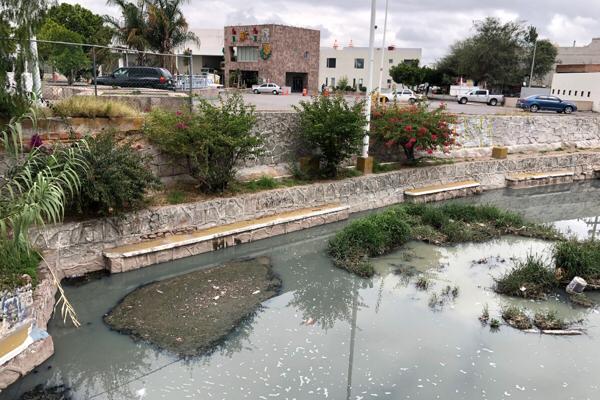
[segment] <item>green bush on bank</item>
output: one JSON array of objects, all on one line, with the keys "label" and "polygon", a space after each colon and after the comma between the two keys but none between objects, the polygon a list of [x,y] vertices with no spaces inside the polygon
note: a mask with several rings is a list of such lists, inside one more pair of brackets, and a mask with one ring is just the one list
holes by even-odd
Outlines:
[{"label": "green bush on bank", "polygon": [[557,286],[557,281],[551,267],[541,257],[528,255],[526,260],[517,262],[515,267],[499,278],[496,279],[495,291],[498,293],[511,296],[533,299],[541,299],[554,288]]},{"label": "green bush on bank", "polygon": [[567,281],[572,280],[576,275],[588,281],[597,283],[600,279],[600,241],[594,241],[590,240],[584,241],[579,241],[572,239],[570,240],[561,242],[556,244],[554,248],[553,254],[556,266],[561,274],[561,279]]},{"label": "green bush on bank", "polygon": [[404,204],[393,207],[381,213],[366,216],[351,223],[329,241],[329,252],[336,266],[365,277],[373,275],[374,271],[368,262],[368,257],[376,257],[389,252],[410,240],[419,240],[436,244],[472,241],[483,241],[506,234],[511,234],[548,239],[557,239],[559,236],[552,228],[527,222],[517,214],[501,210],[495,207],[453,203],[438,206],[422,204]]},{"label": "green bush on bank", "polygon": [[80,193],[74,198],[74,209],[81,214],[91,216],[102,216],[115,215],[140,208],[144,205],[147,191],[160,188],[160,180],[148,169],[144,157],[128,143],[119,144],[113,132],[105,132],[93,137],[86,138],[87,147],[81,151],[88,167],[83,171],[79,171],[80,179],[82,184]]},{"label": "green bush on bank", "polygon": [[41,260],[40,254],[31,249],[28,244],[15,242],[10,240],[7,241],[3,240],[0,243],[0,291],[5,290],[9,290],[27,283],[23,276],[25,274],[31,278],[31,282],[34,286],[37,282],[37,268]]}]

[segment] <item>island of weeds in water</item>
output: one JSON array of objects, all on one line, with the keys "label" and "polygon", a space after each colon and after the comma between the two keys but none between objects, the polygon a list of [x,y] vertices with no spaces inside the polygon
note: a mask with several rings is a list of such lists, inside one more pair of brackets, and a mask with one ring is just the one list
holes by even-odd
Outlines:
[{"label": "island of weeds in water", "polygon": [[554,240],[562,238],[553,228],[543,225],[532,223],[515,213],[504,211],[492,206],[451,203],[440,206],[424,204],[403,204],[392,207],[382,212],[364,217],[354,221],[339,232],[329,241],[329,253],[333,259],[334,265],[364,277],[371,277],[375,272],[368,258],[383,255],[390,252],[411,240],[418,240],[434,244],[452,244],[464,242],[481,242],[508,234]]}]

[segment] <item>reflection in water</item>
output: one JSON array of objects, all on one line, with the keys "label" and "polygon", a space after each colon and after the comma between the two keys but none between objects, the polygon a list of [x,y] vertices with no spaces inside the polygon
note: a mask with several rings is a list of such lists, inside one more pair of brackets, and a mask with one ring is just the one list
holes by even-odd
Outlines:
[{"label": "reflection in water", "polygon": [[[55,341],[56,354],[38,370],[0,395],[1,400],[13,399],[40,383],[52,385],[62,383],[73,388],[75,399],[138,399],[142,393],[144,400],[167,399],[355,399],[478,399],[585,399],[600,398],[596,375],[600,364],[600,348],[595,340],[600,336],[600,314],[573,306],[558,295],[544,302],[514,300],[496,295],[491,289],[493,279],[511,267],[510,257],[522,257],[529,253],[548,254],[551,244],[541,241],[508,237],[486,243],[439,248],[421,243],[410,243],[398,252],[375,260],[377,274],[372,280],[361,279],[333,267],[326,253],[327,238],[344,224],[339,223],[129,273],[107,277],[66,291],[85,326],[78,330],[63,326],[57,317],[49,327]],[[268,255],[283,282],[282,294],[264,303],[262,310],[240,327],[212,355],[184,360],[111,331],[102,322],[102,315],[137,286],[240,257]],[[491,192],[465,201],[492,203],[513,209],[539,221],[554,222],[561,229],[569,229],[583,237],[597,235],[600,186],[589,182],[560,188]],[[535,310],[549,308],[570,319],[585,319],[589,337],[563,338],[528,335],[503,326],[497,334],[481,326],[477,318],[486,303],[492,315],[497,317],[503,304],[514,303]],[[448,285],[460,287],[460,296],[440,312],[432,312],[427,305],[431,292],[438,292]],[[416,290],[414,280],[423,273],[433,282],[429,293]],[[489,257],[501,261],[480,264],[474,261]],[[600,295],[591,295],[596,302]]]}]

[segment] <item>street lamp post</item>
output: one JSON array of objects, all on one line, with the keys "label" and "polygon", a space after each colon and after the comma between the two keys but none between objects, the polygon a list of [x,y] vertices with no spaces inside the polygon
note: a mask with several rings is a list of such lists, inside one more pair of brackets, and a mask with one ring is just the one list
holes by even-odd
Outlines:
[{"label": "street lamp post", "polygon": [[534,71],[535,61],[537,46],[537,38],[534,44],[534,48],[532,61],[530,74],[529,81],[529,86],[531,89],[533,76]]},{"label": "street lamp post", "polygon": [[376,0],[371,0],[370,36],[369,37],[369,61],[368,68],[367,91],[367,97],[365,113],[366,117],[366,129],[363,141],[361,156],[357,161],[357,168],[365,174],[372,173],[373,161],[372,157],[369,157],[369,137],[371,113],[373,85],[374,55],[374,40],[376,25]]}]

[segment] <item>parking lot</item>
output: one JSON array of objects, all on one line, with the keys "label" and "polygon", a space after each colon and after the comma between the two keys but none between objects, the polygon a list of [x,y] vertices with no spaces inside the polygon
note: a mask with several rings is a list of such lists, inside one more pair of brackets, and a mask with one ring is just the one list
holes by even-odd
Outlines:
[{"label": "parking lot", "polygon": [[[302,100],[306,101],[310,99],[309,97],[304,97],[300,94],[280,95],[244,93],[244,98],[247,103],[255,105],[257,110],[267,111],[284,111],[291,110],[293,105],[298,105]],[[479,104],[471,103],[464,105],[452,101],[448,102],[444,102],[436,100],[430,100],[428,105],[432,108],[436,107],[443,103],[447,105],[448,111],[456,114],[475,115],[518,115],[526,113],[519,109],[511,107],[495,106],[490,106],[483,104]],[[552,115],[567,117],[566,115],[549,112],[541,111],[537,114]],[[346,96],[347,99],[351,101],[358,99],[364,99],[364,96]],[[574,114],[592,114],[588,112],[578,112]]]}]

